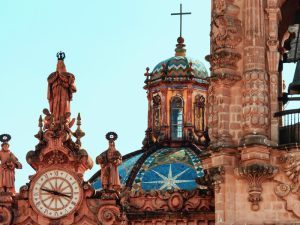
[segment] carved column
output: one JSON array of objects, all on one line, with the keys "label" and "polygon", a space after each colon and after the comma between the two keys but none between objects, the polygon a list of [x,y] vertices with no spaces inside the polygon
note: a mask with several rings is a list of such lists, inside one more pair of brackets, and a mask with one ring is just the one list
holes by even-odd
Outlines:
[{"label": "carved column", "polygon": [[244,17],[244,58],[243,95],[243,129],[245,140],[241,142],[247,143],[247,138],[255,136],[255,142],[260,142],[269,136],[269,114],[270,116],[269,107],[269,99],[268,76],[266,72],[265,51],[265,28],[263,0],[245,0],[244,9],[245,14]]},{"label": "carved column", "polygon": [[279,77],[278,66],[280,57],[280,53],[278,51],[278,46],[279,42],[278,37],[278,25],[281,18],[280,10],[277,5],[277,0],[267,0],[268,6],[266,10],[268,16],[269,28],[267,33],[268,37],[267,43],[268,49],[267,54],[268,66],[268,70],[270,81],[269,94],[270,92],[270,106],[271,122],[270,137],[272,141],[278,142],[278,129],[279,123],[278,118],[273,116],[273,114],[279,111],[278,98],[279,93],[278,92],[278,75]]},{"label": "carved column", "polygon": [[230,93],[231,86],[235,85],[235,81],[240,80],[240,73],[237,64],[241,57],[238,46],[242,40],[241,36],[241,22],[239,18],[240,8],[236,5],[234,0],[212,0],[213,9],[212,12],[211,35],[211,54],[207,58],[211,65],[211,76],[210,85],[208,93],[208,98],[207,111],[209,115],[208,120],[208,126],[210,129],[210,134],[212,141],[212,147],[216,148],[221,147],[232,146],[232,138],[229,131],[230,117],[230,102],[231,98]]}]

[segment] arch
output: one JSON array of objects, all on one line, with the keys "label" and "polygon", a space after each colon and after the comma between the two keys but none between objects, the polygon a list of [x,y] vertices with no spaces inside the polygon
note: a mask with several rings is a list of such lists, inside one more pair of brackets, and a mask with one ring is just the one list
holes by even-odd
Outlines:
[{"label": "arch", "polygon": [[183,137],[183,130],[184,106],[184,102],[181,96],[175,96],[171,98],[170,109],[170,127],[171,139],[174,140],[181,140]]}]

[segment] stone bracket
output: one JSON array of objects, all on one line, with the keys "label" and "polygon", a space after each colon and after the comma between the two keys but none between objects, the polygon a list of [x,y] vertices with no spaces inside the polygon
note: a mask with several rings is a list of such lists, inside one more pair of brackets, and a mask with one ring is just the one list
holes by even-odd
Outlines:
[{"label": "stone bracket", "polygon": [[239,177],[247,180],[248,182],[249,187],[248,192],[249,194],[248,201],[251,202],[251,208],[254,212],[259,210],[259,202],[262,201],[261,193],[263,192],[262,183],[269,179],[273,178],[276,173],[278,172],[278,168],[272,165],[268,164],[260,164],[254,163],[256,164],[252,164],[244,166],[239,167],[235,169],[235,174]]}]

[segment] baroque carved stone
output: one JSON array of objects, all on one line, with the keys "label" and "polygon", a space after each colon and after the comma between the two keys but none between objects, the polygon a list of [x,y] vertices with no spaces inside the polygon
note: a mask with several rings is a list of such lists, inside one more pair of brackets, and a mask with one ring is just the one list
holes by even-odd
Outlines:
[{"label": "baroque carved stone", "polygon": [[293,214],[299,218],[300,218],[300,166],[300,155],[298,151],[297,152],[291,153],[286,153],[280,160],[281,164],[282,162],[282,168],[281,166],[282,171],[285,175],[285,179],[281,179],[281,177],[276,177],[276,180],[278,183],[274,189],[275,194],[279,197],[286,202],[286,209],[289,211],[293,212]]},{"label": "baroque carved stone", "polygon": [[231,74],[236,75],[237,71],[237,62],[241,59],[241,55],[238,52],[237,47],[242,40],[242,29],[241,22],[238,17],[240,10],[238,6],[234,4],[234,1],[224,0],[214,0],[213,3],[213,10],[211,28],[211,47],[212,51],[211,55],[206,58],[211,64],[212,75],[222,73],[217,70],[224,69],[229,69]]},{"label": "baroque carved stone", "polygon": [[243,104],[244,104],[243,111],[244,122],[243,125],[244,129],[247,134],[251,134],[251,132],[255,132],[258,134],[265,134],[268,128],[269,122],[269,109],[268,104],[269,100],[268,89],[268,77],[266,72],[257,70],[252,70],[254,71],[244,73],[244,81]]},{"label": "baroque carved stone", "polygon": [[248,192],[249,194],[248,201],[251,202],[251,209],[255,211],[259,210],[259,202],[262,201],[261,193],[263,192],[262,183],[264,182],[268,179],[273,178],[276,173],[278,172],[278,168],[274,166],[266,164],[250,164],[252,165],[243,166],[236,168],[235,172],[238,176],[247,180],[248,182],[249,187]]},{"label": "baroque carved stone", "polygon": [[219,193],[221,189],[220,184],[224,182],[224,177],[225,171],[223,166],[218,166],[220,167],[214,167],[207,169],[204,170],[204,176],[200,178],[197,178],[196,182],[200,185],[205,186],[209,189],[214,189],[216,193]]},{"label": "baroque carved stone", "polygon": [[168,190],[166,191],[156,191],[146,192],[140,191],[134,193],[129,191],[122,195],[121,200],[121,204],[125,206],[127,212],[144,212],[148,211],[155,212],[179,212],[183,212],[204,211],[211,212],[214,208],[214,200],[212,196],[201,193],[201,190],[190,191],[178,190]]},{"label": "baroque carved stone", "polygon": [[13,214],[11,210],[7,207],[3,206],[0,206],[0,224],[3,225],[11,225],[13,220]]},{"label": "baroque carved stone", "polygon": [[106,225],[121,224],[122,220],[121,214],[119,209],[117,206],[113,205],[105,205],[101,207],[100,207],[98,212],[97,217],[99,221],[102,225]]}]

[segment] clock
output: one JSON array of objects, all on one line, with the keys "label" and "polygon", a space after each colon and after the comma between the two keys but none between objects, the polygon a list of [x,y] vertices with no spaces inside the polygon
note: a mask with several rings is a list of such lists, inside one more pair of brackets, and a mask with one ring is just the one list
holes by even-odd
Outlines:
[{"label": "clock", "polygon": [[30,186],[30,200],[31,204],[37,213],[42,214],[42,215],[51,219],[57,219],[68,215],[75,211],[80,204],[82,200],[82,191],[80,183],[78,179],[71,173],[65,170],[61,170],[51,169],[43,172],[36,177],[35,177]]}]

